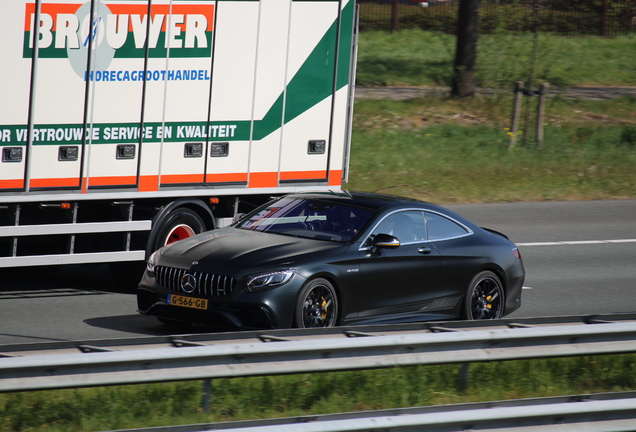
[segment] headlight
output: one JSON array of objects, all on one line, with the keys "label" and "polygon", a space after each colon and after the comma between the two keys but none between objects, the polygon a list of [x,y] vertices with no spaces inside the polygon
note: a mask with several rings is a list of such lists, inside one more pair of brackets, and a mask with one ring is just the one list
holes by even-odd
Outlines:
[{"label": "headlight", "polygon": [[266,273],[255,275],[250,277],[247,286],[248,290],[253,291],[258,291],[278,287],[290,281],[296,272],[292,269]]},{"label": "headlight", "polygon": [[155,251],[149,258],[147,262],[147,271],[148,275],[154,277],[155,263],[157,251]]}]

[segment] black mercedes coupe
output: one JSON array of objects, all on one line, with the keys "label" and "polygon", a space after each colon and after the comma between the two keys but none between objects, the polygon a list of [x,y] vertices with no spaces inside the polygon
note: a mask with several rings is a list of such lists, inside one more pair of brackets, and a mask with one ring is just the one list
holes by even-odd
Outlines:
[{"label": "black mercedes coupe", "polygon": [[248,214],[228,227],[213,230],[164,246],[150,257],[137,294],[139,311],[170,325],[198,324],[248,329],[328,327],[338,325],[370,324],[462,319],[498,319],[519,308],[525,272],[519,250],[505,235],[476,225],[447,209],[414,199],[368,193],[339,191],[292,194],[276,199]]}]

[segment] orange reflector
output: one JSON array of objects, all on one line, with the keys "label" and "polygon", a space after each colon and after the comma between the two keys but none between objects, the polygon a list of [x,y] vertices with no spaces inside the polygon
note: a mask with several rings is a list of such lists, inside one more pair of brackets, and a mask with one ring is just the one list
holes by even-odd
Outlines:
[{"label": "orange reflector", "polygon": [[219,204],[220,201],[219,198],[215,197],[211,197],[210,199],[209,197],[209,203],[212,204]]},{"label": "orange reflector", "polygon": [[61,208],[64,209],[69,209],[71,208],[71,204],[69,203],[61,203]]}]

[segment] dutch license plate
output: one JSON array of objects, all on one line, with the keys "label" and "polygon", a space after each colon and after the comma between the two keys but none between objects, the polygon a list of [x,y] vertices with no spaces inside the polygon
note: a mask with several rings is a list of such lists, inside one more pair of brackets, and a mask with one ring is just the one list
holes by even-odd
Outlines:
[{"label": "dutch license plate", "polygon": [[208,306],[208,300],[170,294],[167,298],[167,303],[171,305],[192,308],[198,309],[207,310]]}]

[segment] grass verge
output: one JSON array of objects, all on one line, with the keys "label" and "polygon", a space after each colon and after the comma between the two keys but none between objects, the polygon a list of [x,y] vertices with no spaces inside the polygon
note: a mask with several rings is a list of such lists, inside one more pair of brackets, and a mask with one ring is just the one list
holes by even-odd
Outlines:
[{"label": "grass verge", "polygon": [[509,115],[512,103],[509,98],[479,98],[460,100],[430,97],[411,101],[357,101],[355,115],[348,189],[381,192],[414,197],[437,203],[504,202],[517,201],[609,199],[636,198],[636,99],[629,98],[607,101],[580,101],[555,98],[548,101],[546,111],[545,139],[541,149],[533,145],[534,135],[524,146],[523,135],[519,135],[517,147],[510,149]]},{"label": "grass verge", "polygon": [[[391,33],[374,31],[360,33],[356,84],[366,86],[450,86],[456,39],[451,35],[414,29]],[[622,36],[613,38],[589,37],[574,38],[542,34],[539,40],[535,82],[546,82],[554,86],[634,86],[636,81],[636,35]],[[480,35],[478,42],[477,72],[478,86],[490,88],[511,88],[515,81],[527,81],[530,73],[533,42],[533,34],[520,34],[504,34]]]}]

